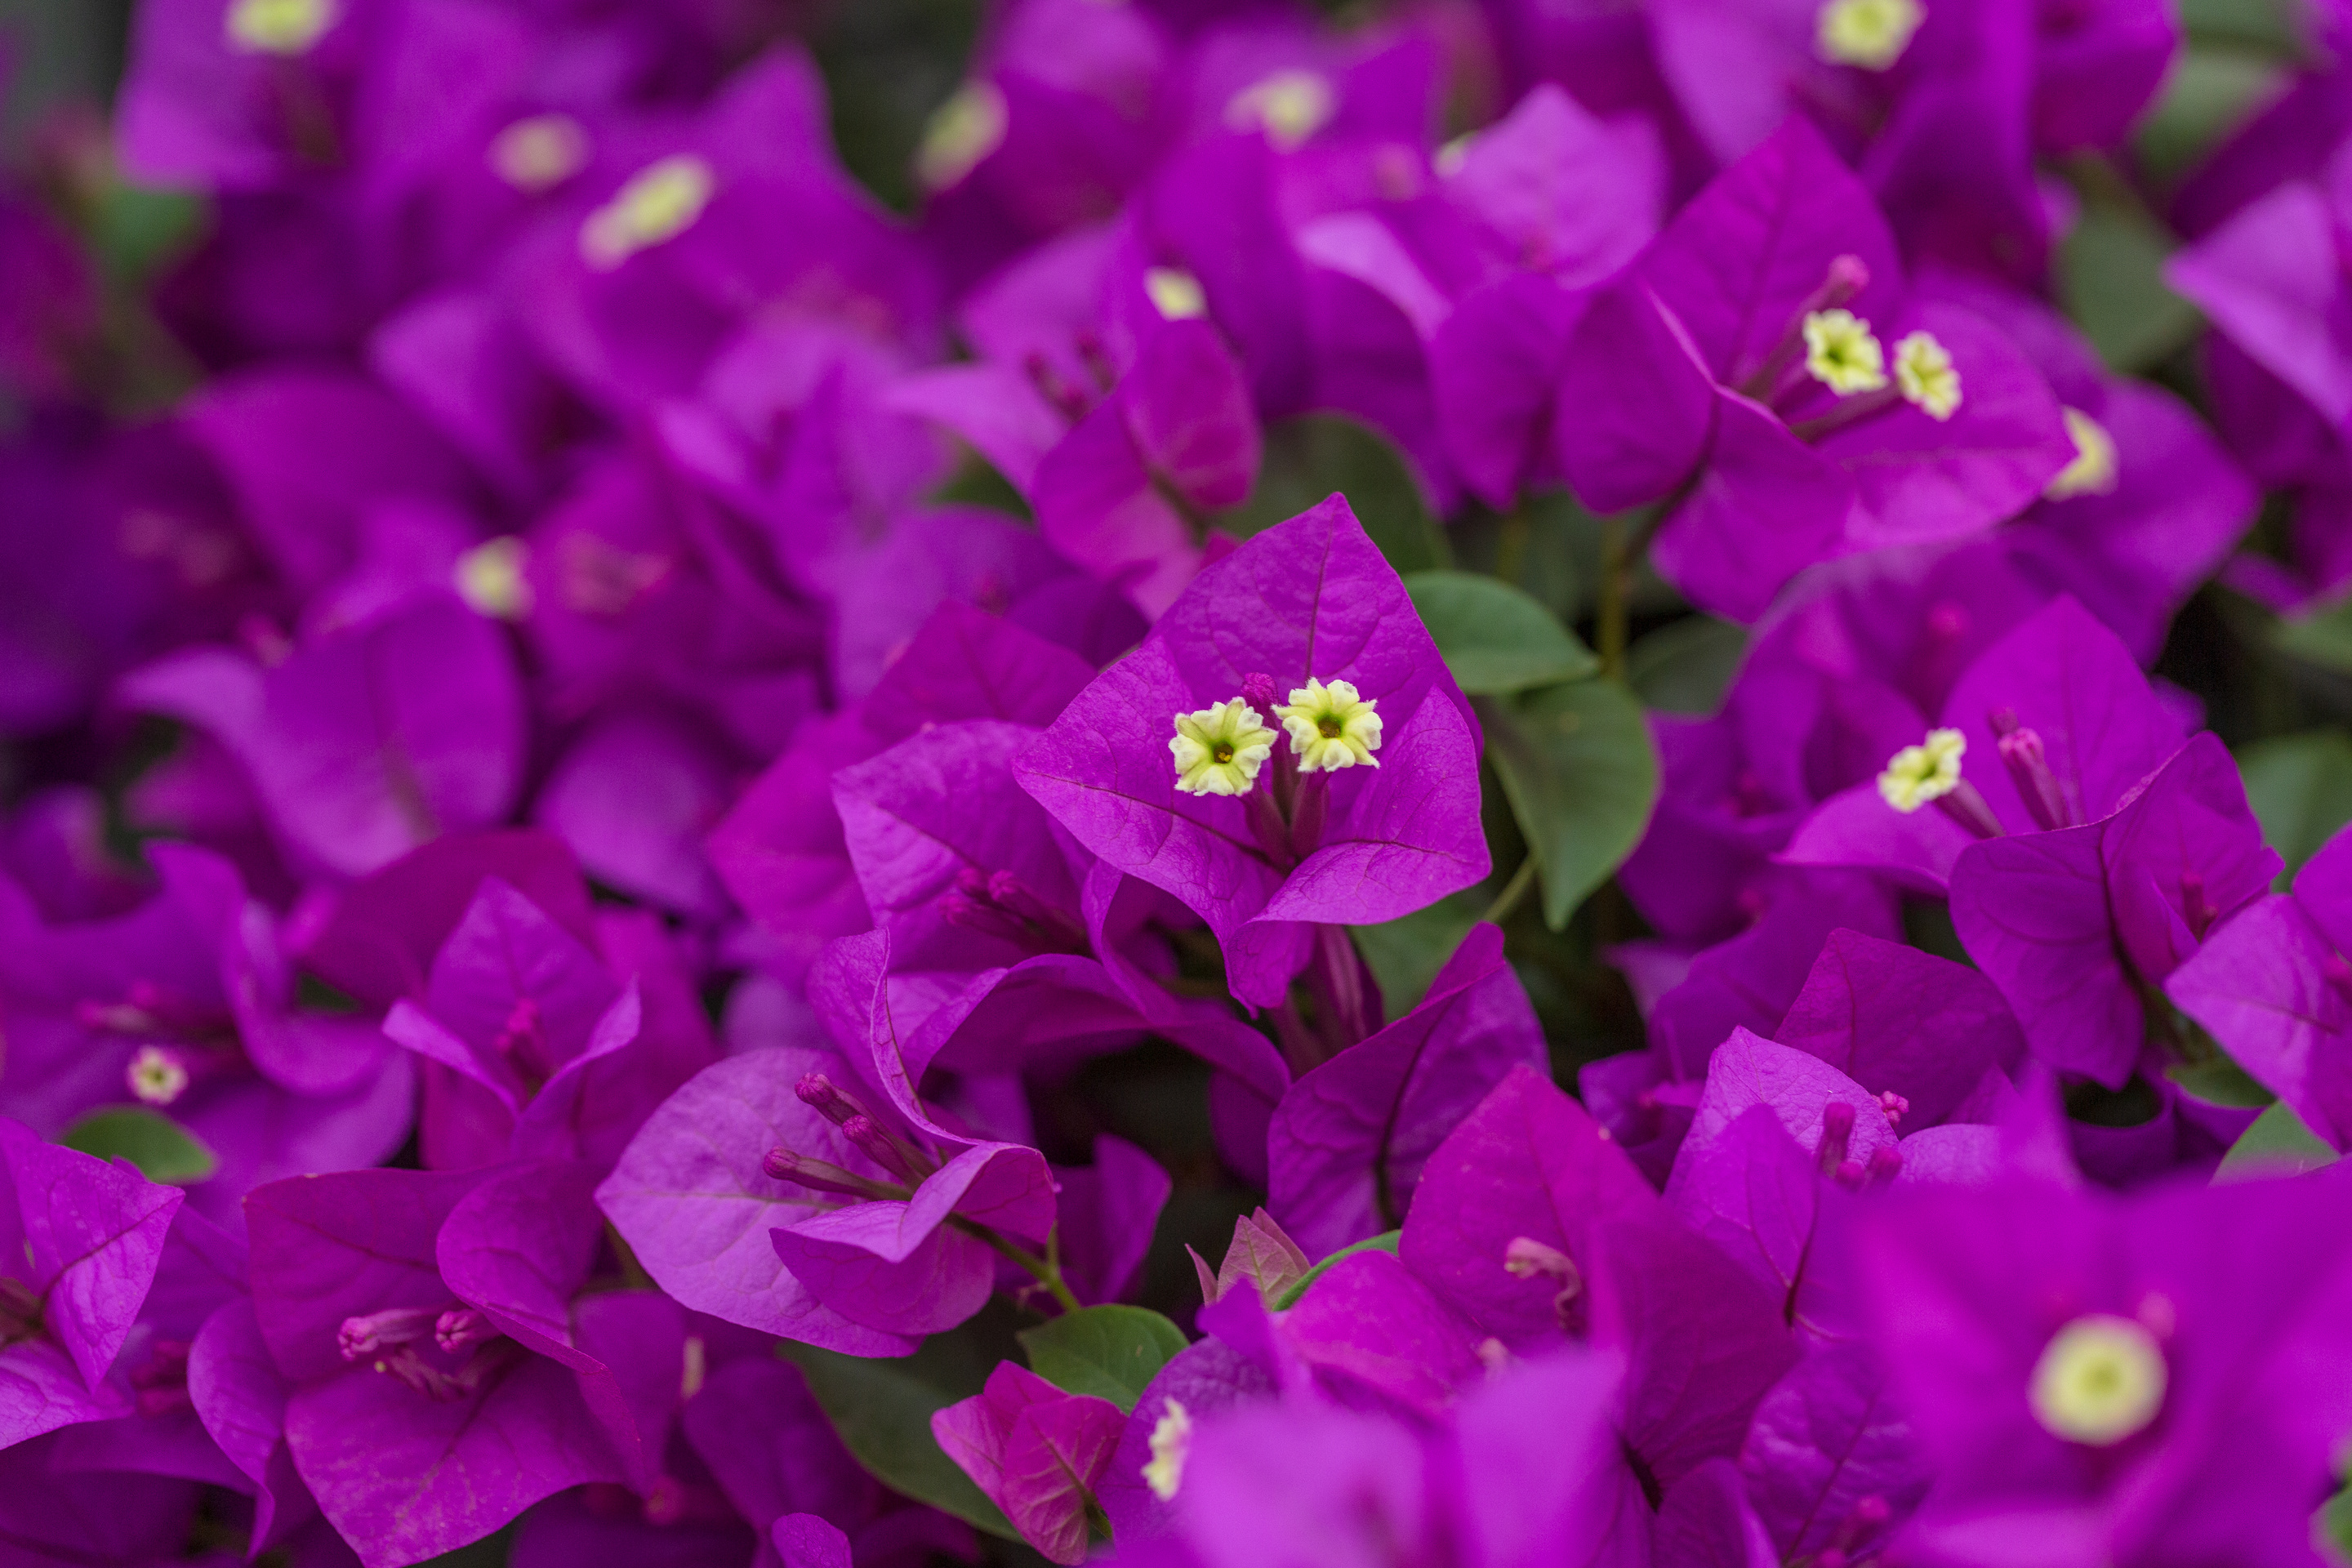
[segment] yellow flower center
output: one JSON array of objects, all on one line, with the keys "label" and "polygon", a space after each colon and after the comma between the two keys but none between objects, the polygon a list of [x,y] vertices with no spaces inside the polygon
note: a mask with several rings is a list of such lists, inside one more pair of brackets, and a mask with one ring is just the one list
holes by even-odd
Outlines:
[{"label": "yellow flower center", "polygon": [[1271,756],[1276,732],[1265,727],[1258,712],[1239,696],[1206,709],[1176,715],[1170,748],[1178,777],[1176,786],[1180,793],[1236,796],[1246,795],[1254,786],[1258,772]]},{"label": "yellow flower center", "polygon": [[1329,121],[1337,107],[1335,95],[1328,81],[1319,74],[1299,68],[1272,73],[1235,94],[1226,106],[1224,119],[1228,126],[1237,130],[1261,128],[1277,150],[1295,150]]},{"label": "yellow flower center", "polygon": [[1203,289],[1193,274],[1181,268],[1159,267],[1147,269],[1144,278],[1144,289],[1154,308],[1163,319],[1171,321],[1198,318],[1206,314],[1207,305]]},{"label": "yellow flower center", "polygon": [[2036,1419],[2047,1431],[2067,1441],[2100,1447],[2119,1443],[2149,1426],[2161,1410],[2168,1385],[2168,1366],[2161,1348],[2148,1330],[2131,1319],[2095,1313],[2069,1321],[2052,1338],[2033,1369],[2029,1397]]},{"label": "yellow flower center", "polygon": [[1948,420],[1962,403],[1961,382],[1950,355],[1936,338],[1925,331],[1912,331],[1895,343],[1895,376],[1901,396],[1938,422]]},{"label": "yellow flower center", "polygon": [[1868,322],[1840,308],[1807,313],[1801,324],[1807,353],[1806,368],[1813,377],[1841,395],[1879,390],[1886,385],[1884,353]]},{"label": "yellow flower center", "polygon": [[233,47],[247,52],[295,56],[308,52],[334,24],[338,14],[334,0],[234,0],[224,18],[225,32]]},{"label": "yellow flower center", "polygon": [[1908,814],[1956,789],[1960,782],[1962,758],[1966,749],[1966,738],[1958,729],[1942,728],[1930,731],[1922,743],[1903,748],[1892,757],[1876,783],[1883,798],[1898,812]]},{"label": "yellow flower center", "polygon": [[696,155],[681,153],[660,160],[632,177],[609,201],[588,216],[580,232],[580,250],[587,264],[601,270],[609,270],[636,253],[672,238],[690,227],[701,216],[715,190],[715,174],[708,163]]},{"label": "yellow flower center", "polygon": [[1816,45],[1820,58],[1831,63],[1853,66],[1871,70],[1885,70],[1899,59],[1926,16],[1919,0],[1828,0],[1817,15]]},{"label": "yellow flower center", "polygon": [[1288,733],[1302,773],[1335,770],[1360,764],[1378,767],[1378,761],[1370,754],[1381,746],[1382,721],[1376,710],[1376,701],[1362,699],[1354,685],[1342,679],[1325,684],[1311,677],[1305,686],[1290,691],[1288,703],[1275,710]]},{"label": "yellow flower center", "polygon": [[2053,501],[2086,495],[2102,495],[2113,492],[2118,480],[2117,451],[2112,437],[2096,419],[2078,409],[2067,405],[2062,409],[2065,427],[2076,451],[2073,459],[2044,487],[2043,497]]},{"label": "yellow flower center", "polygon": [[1180,1489],[1193,1426],[1182,1404],[1171,1397],[1149,1438],[1151,1458],[1142,1468],[1141,1474],[1155,1496],[1162,1502],[1171,1501]]},{"label": "yellow flower center", "polygon": [[518,190],[534,194],[554,188],[578,173],[587,161],[589,149],[584,130],[574,118],[559,112],[522,118],[506,126],[493,141],[488,151],[489,165],[501,179]]},{"label": "yellow flower center", "polygon": [[1007,106],[1002,92],[990,82],[976,80],[967,82],[931,115],[916,154],[916,171],[925,188],[936,191],[954,185],[1003,142],[1008,124]]}]

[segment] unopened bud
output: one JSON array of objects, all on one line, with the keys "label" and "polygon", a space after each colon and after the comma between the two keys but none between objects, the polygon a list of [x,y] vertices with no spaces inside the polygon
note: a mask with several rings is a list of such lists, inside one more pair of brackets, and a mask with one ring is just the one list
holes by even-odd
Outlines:
[{"label": "unopened bud", "polygon": [[795,1091],[802,1102],[838,1126],[845,1125],[854,1118],[869,1114],[862,1104],[837,1086],[824,1072],[809,1072],[797,1082]]},{"label": "unopened bud", "polygon": [[1818,1168],[1825,1173],[1836,1173],[1847,1162],[1847,1153],[1857,1114],[1852,1105],[1839,1100],[1832,1100],[1825,1105],[1822,1114],[1822,1134],[1816,1152]]},{"label": "unopened bud", "polygon": [[[2005,710],[1993,717],[2000,733],[1997,744],[2000,756],[2028,811],[2039,826],[2047,831],[2074,825],[2074,817],[2060,783],[2049,764],[2044,745],[2037,731],[2017,725],[2013,715]],[[2002,720],[2007,721],[2007,729],[2000,727]]]}]

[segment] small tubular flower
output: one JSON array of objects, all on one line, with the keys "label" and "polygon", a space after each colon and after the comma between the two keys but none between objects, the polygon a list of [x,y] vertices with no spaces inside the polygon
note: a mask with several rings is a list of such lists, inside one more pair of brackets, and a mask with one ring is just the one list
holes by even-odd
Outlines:
[{"label": "small tubular flower", "polygon": [[1331,84],[1320,74],[1307,70],[1292,69],[1275,72],[1236,93],[1227,104],[1223,119],[1235,130],[1262,129],[1275,146],[1284,152],[1297,149],[1330,120],[1338,106]]},{"label": "small tubular flower", "polygon": [[1895,810],[1907,814],[1953,791],[1959,784],[1967,738],[1957,728],[1940,728],[1929,731],[1922,743],[1902,748],[1889,761],[1877,781],[1880,794]]},{"label": "small tubular flower", "polygon": [[1904,399],[1938,421],[1948,421],[1962,404],[1961,382],[1949,353],[1930,332],[1914,331],[1898,340],[1895,347],[1895,374],[1896,384]]},{"label": "small tubular flower", "polygon": [[550,190],[564,183],[584,167],[590,153],[586,133],[578,121],[569,114],[552,112],[525,117],[508,124],[493,140],[487,154],[491,168],[502,180],[517,190],[533,194]]},{"label": "small tubular flower", "polygon": [[1003,143],[1010,119],[1003,93],[990,81],[975,80],[966,83],[931,115],[916,153],[916,172],[927,190],[943,190],[957,184]]},{"label": "small tubular flower", "polygon": [[1305,686],[1292,689],[1287,704],[1276,706],[1275,711],[1290,736],[1292,750],[1303,773],[1332,771],[1360,764],[1378,767],[1378,760],[1370,754],[1381,746],[1382,720],[1375,710],[1378,700],[1362,699],[1353,683],[1338,679],[1327,685],[1311,676]]},{"label": "small tubular flower", "polygon": [[590,214],[582,225],[579,242],[582,257],[593,268],[607,271],[635,255],[682,234],[699,218],[715,190],[715,174],[708,163],[693,154],[681,153],[659,160],[634,175],[609,201]]},{"label": "small tubular flower", "polygon": [[224,28],[233,47],[251,52],[291,56],[306,53],[335,23],[338,14],[333,0],[235,0],[224,17]]},{"label": "small tubular flower", "polygon": [[1806,350],[1805,365],[1809,374],[1840,395],[1877,391],[1886,386],[1884,350],[1866,321],[1845,310],[1839,308],[1810,312],[1803,318],[1801,330]]},{"label": "small tubular flower", "polygon": [[1822,59],[1876,71],[1887,70],[1903,55],[1926,16],[1917,0],[1828,0],[1816,16],[1816,47]]},{"label": "small tubular flower", "polygon": [[1189,1414],[1181,1403],[1171,1397],[1149,1437],[1151,1459],[1142,1469],[1142,1477],[1155,1497],[1163,1502],[1172,1501],[1181,1488],[1185,1462],[1189,1455],[1193,1426]]},{"label": "small tubular flower", "polygon": [[1163,319],[1171,321],[1195,319],[1206,314],[1207,308],[1204,291],[1196,278],[1189,271],[1177,268],[1157,267],[1147,269],[1144,278],[1145,291],[1155,310]]},{"label": "small tubular flower", "polygon": [[1253,789],[1259,772],[1271,755],[1276,733],[1264,726],[1259,712],[1239,696],[1206,709],[1175,716],[1175,733],[1169,744],[1178,775],[1177,790],[1185,794],[1240,796]]},{"label": "small tubular flower", "polygon": [[177,1053],[168,1048],[152,1045],[141,1047],[126,1068],[125,1079],[131,1094],[144,1104],[166,1107],[177,1100],[189,1086],[192,1076]]},{"label": "small tubular flower", "polygon": [[2137,1321],[2108,1314],[2090,1314],[2069,1321],[2053,1337],[2033,1369],[2029,1395],[2035,1417],[2046,1430],[2065,1440],[2095,1447],[2112,1447],[2145,1430],[2162,1410],[2168,1379],[2166,1359],[2154,1336]]},{"label": "small tubular flower", "polygon": [[2119,476],[2117,447],[2111,435],[2100,422],[2080,409],[2067,405],[2061,410],[2066,431],[2074,447],[2075,456],[2043,489],[2044,499],[2055,501],[2082,496],[2109,494],[2116,489]]}]

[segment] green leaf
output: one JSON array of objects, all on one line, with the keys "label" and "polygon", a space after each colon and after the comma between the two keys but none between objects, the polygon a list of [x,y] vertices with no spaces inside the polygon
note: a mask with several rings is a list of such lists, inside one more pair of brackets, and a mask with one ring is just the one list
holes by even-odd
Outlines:
[{"label": "green leaf", "polygon": [[[2281,58],[2267,52],[2269,40],[2242,42],[2236,37],[2219,46],[2193,39],[2167,80],[2158,102],[2136,132],[2135,144],[2141,164],[2166,183],[2192,167],[2228,132],[2242,123],[2288,72]],[[2251,7],[2265,14],[2288,53],[2295,47],[2270,6]]]},{"label": "green leaf", "polygon": [[2352,674],[2352,601],[2348,601],[2297,618],[2281,618],[2273,628],[2273,640],[2283,651],[2310,663],[2343,673]]},{"label": "green leaf", "polygon": [[58,1138],[59,1143],[102,1159],[127,1158],[150,1181],[184,1186],[206,1180],[219,1166],[216,1153],[183,1126],[158,1112],[139,1107],[113,1107],[92,1111],[68,1127]]},{"label": "green leaf", "polygon": [[191,193],[148,187],[118,181],[104,185],[89,216],[91,247],[110,279],[127,285],[145,280],[196,242],[207,218],[204,200]]},{"label": "green leaf", "polygon": [[1658,757],[1641,706],[1623,688],[1612,681],[1591,680],[1553,687],[1515,701],[1477,699],[1490,758],[1543,879],[1545,921],[1554,931],[1562,930],[1581,901],[1613,872],[1641,837],[1658,792]]},{"label": "green leaf", "polygon": [[2210,1104],[2238,1108],[2270,1107],[2277,1098],[2250,1077],[2235,1061],[2222,1054],[2202,1061],[2175,1064],[2167,1069],[2167,1076],[2185,1092]]},{"label": "green leaf", "polygon": [[2316,1521],[2319,1537],[2332,1549],[2339,1561],[2352,1563],[2352,1482],[2348,1482],[2318,1510]]},{"label": "green leaf", "polygon": [[2294,872],[2352,817],[2352,737],[2334,728],[2263,741],[2244,748],[2238,759],[2249,803],[2263,826],[2264,841],[2287,862],[2275,886],[2284,890]]},{"label": "green leaf", "polygon": [[2283,1101],[2266,1109],[2224,1156],[2215,1175],[2214,1182],[2224,1183],[2305,1173],[2336,1163],[2337,1155]]},{"label": "green leaf", "polygon": [[1401,1230],[1392,1230],[1339,1249],[1318,1262],[1269,1304],[1276,1310],[1286,1309],[1298,1301],[1321,1276],[1343,1258],[1364,1251],[1397,1252],[1402,1236]]},{"label": "green leaf", "polygon": [[2169,290],[2159,272],[2173,243],[2145,216],[2091,205],[2059,249],[2063,297],[2070,313],[2112,370],[2127,374],[2150,367],[2183,345],[2194,335],[2202,319],[2192,305]]},{"label": "green leaf", "polygon": [[983,1364],[960,1339],[960,1332],[931,1336],[913,1356],[897,1360],[865,1360],[793,1342],[781,1342],[778,1352],[802,1368],[811,1391],[851,1453],[876,1479],[906,1496],[939,1508],[1007,1541],[1021,1539],[1002,1512],[939,1446],[929,1425],[934,1412],[978,1393],[993,1362]]},{"label": "green leaf", "polygon": [[1402,1016],[1422,999],[1437,973],[1476,922],[1490,899],[1484,888],[1459,892],[1406,916],[1381,924],[1351,928],[1357,947],[1380,984],[1388,1020]]},{"label": "green leaf", "polygon": [[1644,705],[1655,710],[1705,717],[1717,711],[1747,649],[1747,628],[1698,615],[1675,620],[1635,641],[1627,652],[1627,682]]},{"label": "green leaf", "polygon": [[1371,539],[1400,574],[1450,566],[1446,540],[1402,455],[1385,437],[1350,417],[1318,413],[1282,421],[1266,429],[1264,460],[1251,496],[1242,506],[1219,515],[1215,526],[1244,539],[1307,510],[1336,491],[1344,495]]},{"label": "green leaf", "polygon": [[1456,571],[1428,571],[1406,575],[1404,582],[1417,610],[1462,689],[1469,693],[1501,694],[1586,677],[1598,669],[1598,659],[1546,607],[1523,591],[1489,576]]},{"label": "green leaf", "polygon": [[1161,1314],[1140,1307],[1113,1304],[1083,1309],[1022,1331],[1018,1337],[1034,1372],[1067,1392],[1110,1399],[1124,1412],[1131,1412],[1154,1376],[1189,1343],[1181,1328]]}]

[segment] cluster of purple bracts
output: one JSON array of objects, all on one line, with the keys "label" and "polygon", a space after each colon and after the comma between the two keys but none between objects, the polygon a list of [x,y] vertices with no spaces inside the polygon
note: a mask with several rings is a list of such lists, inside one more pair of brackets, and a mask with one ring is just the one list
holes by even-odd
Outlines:
[{"label": "cluster of purple bracts", "polygon": [[[2313,1568],[2352,1550],[2352,813],[2315,781],[2294,826],[2257,818],[2221,716],[2153,669],[2193,594],[2291,632],[2341,614],[2352,570],[2352,82],[2335,9],[2305,15],[2271,92],[2179,179],[2147,176],[2127,151],[2183,48],[2165,0],[1412,0],[1335,22],[1282,0],[1003,0],[913,153],[914,213],[890,210],[844,167],[802,6],[741,0],[139,0],[111,121],[49,126],[43,170],[0,206],[0,1564],[405,1566],[492,1541],[514,1568],[896,1568],[1044,1559],[1182,1568]],[[2178,238],[2160,277],[2210,323],[2155,379],[2122,374],[2053,300],[2087,187]],[[1338,415],[1377,435],[1395,483],[1253,511],[1299,431]],[[1634,618],[1741,650],[1703,712],[1634,708]],[[108,257],[104,216],[164,188],[202,196],[202,229],[146,274]],[[1530,595],[1526,541],[1570,499],[1606,543],[1577,590]],[[1637,1049],[1580,1037],[1546,963],[1565,939],[1642,1032]]]}]

